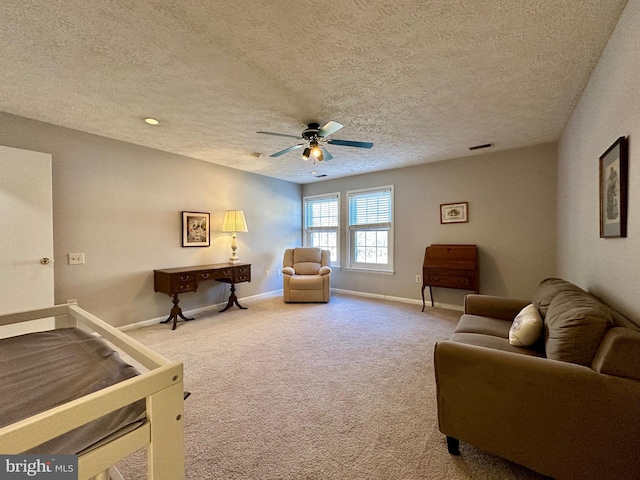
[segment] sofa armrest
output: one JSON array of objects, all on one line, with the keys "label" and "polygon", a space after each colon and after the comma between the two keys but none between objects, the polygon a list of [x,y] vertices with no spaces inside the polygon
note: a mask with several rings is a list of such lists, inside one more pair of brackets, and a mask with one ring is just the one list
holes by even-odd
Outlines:
[{"label": "sofa armrest", "polygon": [[532,301],[496,296],[474,294],[470,294],[465,297],[464,306],[464,314],[476,315],[511,321],[515,318],[520,311]]},{"label": "sofa armrest", "polygon": [[321,275],[326,275],[331,273],[331,268],[327,266],[322,266],[324,267],[321,267],[318,273]]},{"label": "sofa armrest", "polygon": [[295,270],[291,267],[284,267],[282,270],[282,274],[284,275],[288,275],[290,276],[295,274]]},{"label": "sofa armrest", "polygon": [[613,327],[607,332],[593,360],[592,367],[595,371],[605,374],[640,380],[640,365],[638,361],[640,357],[640,332],[624,327]]},{"label": "sofa armrest", "polygon": [[640,423],[640,381],[600,374],[586,366],[455,342],[445,341],[436,343],[434,355],[439,427],[442,433],[556,478],[629,478],[629,471],[637,470],[637,462],[640,458],[640,431],[637,427]]}]

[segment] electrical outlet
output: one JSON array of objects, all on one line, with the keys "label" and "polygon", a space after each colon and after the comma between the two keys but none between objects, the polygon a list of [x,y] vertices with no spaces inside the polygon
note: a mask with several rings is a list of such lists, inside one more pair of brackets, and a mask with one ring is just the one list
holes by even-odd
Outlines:
[{"label": "electrical outlet", "polygon": [[265,272],[265,277],[268,278],[270,277],[270,272],[271,271],[267,270]]},{"label": "electrical outlet", "polygon": [[69,253],[68,256],[68,264],[70,265],[83,264],[85,263],[84,253]]},{"label": "electrical outlet", "polygon": [[416,275],[416,283],[420,283],[422,282],[421,275]]}]

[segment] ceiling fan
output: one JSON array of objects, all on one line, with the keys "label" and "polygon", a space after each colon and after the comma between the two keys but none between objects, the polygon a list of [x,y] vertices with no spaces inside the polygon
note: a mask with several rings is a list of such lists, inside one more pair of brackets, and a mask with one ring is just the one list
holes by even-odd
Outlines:
[{"label": "ceiling fan", "polygon": [[305,147],[302,157],[305,160],[312,158],[319,161],[328,160],[334,158],[324,146],[322,143],[326,143],[334,145],[362,148],[372,148],[374,143],[347,140],[331,139],[325,139],[330,135],[343,128],[343,125],[334,121],[330,121],[320,129],[319,123],[309,123],[307,128],[299,136],[263,131],[259,131],[256,133],[294,138],[304,141],[303,142],[272,154],[269,157],[277,157],[300,148]]}]

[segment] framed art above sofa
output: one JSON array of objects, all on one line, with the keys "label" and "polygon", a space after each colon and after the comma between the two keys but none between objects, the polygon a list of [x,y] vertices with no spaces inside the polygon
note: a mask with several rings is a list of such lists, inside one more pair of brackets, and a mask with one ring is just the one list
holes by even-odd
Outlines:
[{"label": "framed art above sofa", "polygon": [[619,137],[599,159],[599,185],[600,207],[600,238],[621,237],[627,237],[627,219],[628,159],[628,146],[626,137]]}]

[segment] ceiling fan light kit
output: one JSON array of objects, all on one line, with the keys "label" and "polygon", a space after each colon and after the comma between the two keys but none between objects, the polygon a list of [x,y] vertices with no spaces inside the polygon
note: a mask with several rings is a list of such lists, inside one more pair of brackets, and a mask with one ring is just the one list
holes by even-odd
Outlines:
[{"label": "ceiling fan light kit", "polygon": [[334,145],[345,146],[368,149],[373,147],[373,143],[369,142],[361,142],[348,140],[330,139],[325,138],[344,127],[343,125],[334,121],[330,121],[320,129],[319,123],[309,123],[306,129],[303,130],[300,136],[264,131],[259,131],[256,133],[294,138],[304,141],[304,143],[297,144],[277,152],[270,155],[270,157],[277,157],[303,147],[305,147],[302,156],[303,161],[312,158],[319,161],[330,160],[334,157],[321,143],[326,143]]}]

